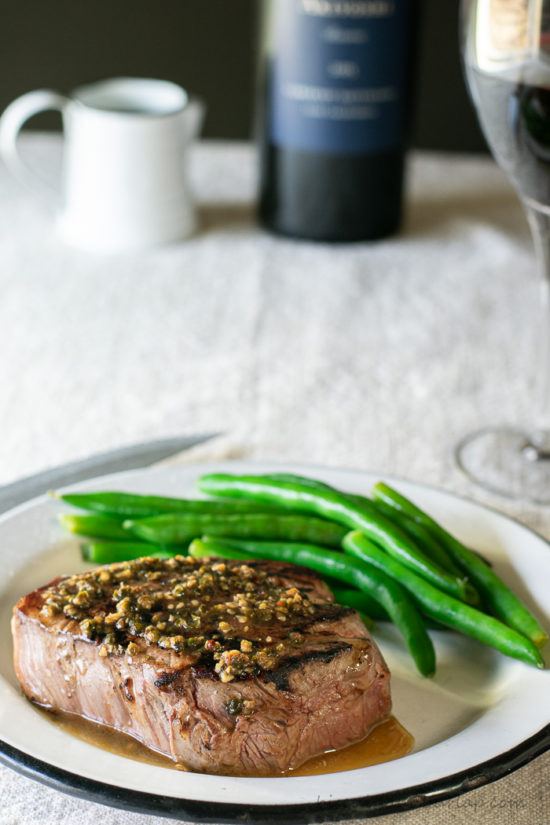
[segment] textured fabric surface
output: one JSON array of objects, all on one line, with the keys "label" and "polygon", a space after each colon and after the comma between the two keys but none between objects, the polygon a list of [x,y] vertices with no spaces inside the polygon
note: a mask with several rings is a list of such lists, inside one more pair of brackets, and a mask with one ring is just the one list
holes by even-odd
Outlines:
[{"label": "textured fabric surface", "polygon": [[[201,206],[202,230],[188,242],[132,255],[99,257],[65,247],[54,235],[52,216],[0,168],[0,428],[0,483],[100,450],[182,432],[223,431],[225,435],[181,459],[237,457],[301,461],[383,471],[464,494],[512,515],[550,538],[549,509],[507,502],[474,489],[456,470],[451,449],[462,434],[490,422],[523,422],[531,413],[534,371],[536,280],[526,221],[508,182],[489,159],[423,154],[411,158],[406,226],[401,236],[373,244],[330,246],[274,238],[256,227],[253,210],[255,157],[247,145],[208,144],[198,147],[192,160],[195,186]],[[380,825],[433,825],[470,822],[507,825],[549,825],[548,755],[496,783],[424,809],[377,819]],[[165,820],[110,809],[68,797],[0,767],[0,825],[56,825],[60,824],[155,825]],[[61,148],[55,135],[24,138],[24,149],[32,163],[54,176]]]}]

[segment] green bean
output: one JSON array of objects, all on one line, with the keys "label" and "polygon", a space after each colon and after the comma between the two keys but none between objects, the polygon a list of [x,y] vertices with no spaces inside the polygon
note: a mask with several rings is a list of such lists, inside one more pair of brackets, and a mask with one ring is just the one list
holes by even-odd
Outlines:
[{"label": "green bean", "polygon": [[464,575],[463,571],[457,566],[449,554],[441,543],[437,541],[430,531],[422,524],[398,512],[382,501],[376,501],[376,505],[385,516],[390,519],[395,519],[410,536],[415,540],[428,556],[451,574],[460,577]]},{"label": "green bean", "polygon": [[150,518],[124,522],[124,527],[135,535],[150,541],[161,544],[186,542],[205,533],[215,536],[241,538],[303,541],[332,546],[339,546],[346,532],[345,528],[338,524],[319,518],[293,514],[241,513],[243,514],[164,514]]},{"label": "green bean", "polygon": [[465,601],[476,601],[477,595],[465,577],[452,576],[428,558],[399,526],[380,514],[373,502],[366,501],[360,506],[351,501],[345,494],[306,479],[298,482],[293,475],[290,480],[274,479],[268,476],[235,476],[224,474],[203,475],[199,480],[199,489],[209,494],[223,496],[239,496],[309,512],[331,519],[352,529],[359,529],[372,539],[383,546],[387,552],[440,588]]},{"label": "green bean", "polygon": [[272,474],[266,474],[264,477],[277,481],[305,484],[313,489],[336,492],[336,488],[324,482],[314,479],[294,474],[284,473],[276,473]]},{"label": "green bean", "polygon": [[119,516],[125,518],[143,518],[158,515],[162,513],[186,513],[215,514],[245,512],[281,512],[280,508],[271,507],[252,502],[234,501],[207,501],[191,499],[184,499],[159,496],[151,496],[113,491],[98,491],[98,492],[62,494],[51,494],[68,504],[89,511],[109,516]]},{"label": "green bean", "polygon": [[[375,600],[367,594],[352,588],[343,588],[336,586],[325,580],[325,582],[330,588],[334,594],[337,601],[342,604],[355,608],[359,612],[366,611],[367,615],[374,620],[391,622],[391,618],[381,605],[377,604]],[[449,628],[439,622],[424,616],[423,615],[424,625],[429,629],[448,632]]]},{"label": "green bean", "polygon": [[548,639],[548,635],[525,605],[479,556],[460,542],[427,514],[402,495],[387,485],[380,483],[375,486],[373,493],[376,498],[381,500],[427,527],[432,533],[446,548],[457,565],[462,569],[477,588],[485,602],[495,615],[511,627],[529,638],[540,649]]},{"label": "green bean", "polygon": [[[379,603],[365,593],[354,588],[333,587],[331,589],[336,601],[341,605],[352,608],[360,613],[362,619],[369,628],[372,627],[373,619],[378,618],[384,620],[388,620],[389,616]],[[369,618],[369,624],[364,620]]]},{"label": "green bean", "polygon": [[87,515],[63,514],[59,516],[59,521],[65,529],[74,534],[98,538],[128,540],[131,536],[128,530],[123,527],[120,519],[95,514]]},{"label": "green bean", "polygon": [[191,541],[189,545],[189,556],[196,558],[223,558],[247,561],[252,556],[249,552],[230,545],[228,539],[221,539],[204,536],[201,538],[197,538]]},{"label": "green bean", "polygon": [[420,673],[428,677],[435,672],[435,651],[422,619],[412,600],[401,586],[382,571],[337,551],[333,551],[310,544],[243,541],[207,537],[191,542],[189,553],[193,556],[211,555],[234,558],[237,552],[238,558],[255,557],[286,561],[307,567],[356,587],[378,601],[385,609],[400,631]]},{"label": "green bean", "polygon": [[429,583],[394,559],[389,557],[371,542],[360,531],[353,531],[346,536],[343,543],[345,551],[354,557],[371,564],[397,580],[402,586],[408,590],[426,615],[487,645],[495,648],[504,654],[540,668],[544,667],[544,662],[537,647],[527,638],[498,620],[438,590]]},{"label": "green bean", "polygon": [[162,557],[169,557],[176,554],[166,549],[161,548],[157,545],[152,545],[145,542],[101,541],[99,542],[91,542],[83,544],[81,548],[82,558],[86,561],[101,564],[107,564],[131,560],[147,556]]}]

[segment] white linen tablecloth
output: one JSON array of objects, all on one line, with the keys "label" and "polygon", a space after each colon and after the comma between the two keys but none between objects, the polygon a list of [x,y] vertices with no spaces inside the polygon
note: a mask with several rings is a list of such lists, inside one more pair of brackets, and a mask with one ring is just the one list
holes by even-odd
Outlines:
[{"label": "white linen tablecloth", "polygon": [[[276,238],[260,230],[254,221],[255,159],[250,145],[206,142],[195,149],[192,172],[201,209],[202,230],[187,242],[134,254],[100,257],[66,247],[54,234],[52,216],[0,168],[0,483],[111,447],[185,432],[220,431],[225,435],[183,459],[233,456],[343,465],[394,474],[467,495],[513,515],[550,538],[550,509],[503,501],[473,488],[456,470],[451,450],[464,433],[490,422],[523,422],[531,411],[534,374],[536,283],[530,238],[522,211],[506,179],[489,159],[420,153],[411,157],[405,229],[399,236],[373,244],[325,245]],[[502,825],[548,825],[550,818],[549,759],[547,754],[500,782],[419,811],[378,819],[380,825],[495,823]],[[0,825],[90,825],[156,825],[164,820],[111,809],[65,796],[0,767]],[[55,174],[61,145],[58,135],[24,136],[24,148],[33,163]]]}]

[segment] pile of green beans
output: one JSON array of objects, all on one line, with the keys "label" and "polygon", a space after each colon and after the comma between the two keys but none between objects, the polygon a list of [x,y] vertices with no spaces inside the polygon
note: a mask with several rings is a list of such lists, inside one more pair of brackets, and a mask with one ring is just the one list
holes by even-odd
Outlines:
[{"label": "pile of green beans", "polygon": [[463,633],[512,657],[538,667],[545,666],[539,650],[549,638],[533,615],[479,554],[464,545],[408,499],[382,482],[374,486],[371,498],[339,490],[312,478],[279,473],[264,475],[208,474],[198,480],[199,491],[211,497],[207,500],[175,498],[108,491],[60,495],[62,502],[88,512],[60,516],[61,523],[69,532],[90,538],[81,548],[84,559],[101,565],[150,555],[166,557],[177,554],[239,558],[269,558],[307,566],[321,573],[340,603],[358,610],[370,625],[370,619],[395,622],[420,673],[429,676],[435,672],[435,651],[426,627],[447,628]]}]

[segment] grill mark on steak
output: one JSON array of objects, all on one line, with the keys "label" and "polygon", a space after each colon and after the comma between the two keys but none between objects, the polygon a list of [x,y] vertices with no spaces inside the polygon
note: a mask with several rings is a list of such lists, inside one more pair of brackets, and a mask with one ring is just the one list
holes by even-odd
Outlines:
[{"label": "grill mark on steak", "polygon": [[[61,577],[20,600],[13,615],[14,660],[17,676],[28,698],[48,709],[77,714],[127,733],[192,770],[232,775],[264,775],[285,771],[326,750],[337,749],[364,737],[371,727],[390,715],[391,705],[388,668],[356,612],[334,604],[330,591],[313,571],[283,563],[258,561],[244,563],[182,559],[152,559],[106,566],[75,577]],[[248,605],[264,601],[268,604],[270,618],[249,616],[241,623],[237,618]],[[146,638],[146,630],[139,627],[142,616],[153,623],[155,614],[165,636]],[[195,614],[200,620],[200,627],[177,625]],[[179,592],[189,577],[197,579],[197,587]],[[96,620],[97,632],[89,633],[89,620]],[[174,635],[181,638],[174,647],[170,641]],[[197,633],[205,638],[200,645],[196,640]],[[249,604],[245,593],[254,594]],[[220,616],[213,608],[220,603]],[[238,669],[244,655],[245,667]]]},{"label": "grill mark on steak", "polygon": [[332,661],[344,651],[351,649],[352,645],[348,643],[338,642],[333,644],[327,649],[313,650],[309,650],[299,655],[288,658],[278,667],[271,671],[264,672],[260,678],[264,682],[269,682],[273,683],[277,691],[291,691],[289,679],[290,674],[298,669],[304,668],[308,662],[317,662],[328,663]]}]

